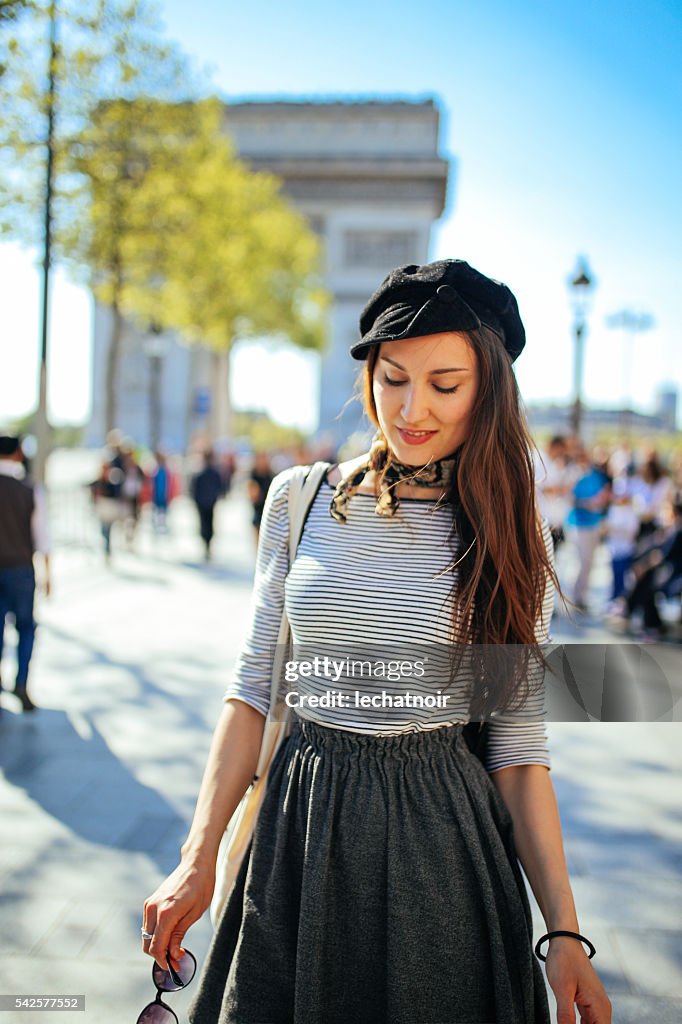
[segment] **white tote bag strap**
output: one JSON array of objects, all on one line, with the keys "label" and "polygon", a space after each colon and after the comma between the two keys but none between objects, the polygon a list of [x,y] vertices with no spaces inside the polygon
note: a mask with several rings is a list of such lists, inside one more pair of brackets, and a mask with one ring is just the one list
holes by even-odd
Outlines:
[{"label": "white tote bag strap", "polygon": [[[291,724],[291,716],[279,716],[280,720],[266,719],[256,774],[229,822],[220,845],[216,867],[216,885],[210,909],[211,920],[215,924],[220,917],[254,831],[267,783],[267,774],[274,757]],[[295,467],[290,482],[288,510],[289,522],[289,565],[293,562],[307,512],[330,464],[319,462],[310,467]],[[290,632],[287,615],[283,612],[273,667],[273,683],[271,687],[271,699],[277,696],[285,658],[289,650]]]},{"label": "white tote bag strap", "polygon": [[[283,612],[273,662],[269,714],[264,727],[263,741],[256,771],[256,781],[268,768],[274,753],[285,733],[289,731],[291,709],[281,703],[281,688],[285,663],[289,656],[291,640],[289,624],[285,609]],[[305,520],[310,506],[329,467],[329,463],[317,462],[311,466],[295,466],[289,483],[288,506],[289,534],[289,567],[293,564]]]}]

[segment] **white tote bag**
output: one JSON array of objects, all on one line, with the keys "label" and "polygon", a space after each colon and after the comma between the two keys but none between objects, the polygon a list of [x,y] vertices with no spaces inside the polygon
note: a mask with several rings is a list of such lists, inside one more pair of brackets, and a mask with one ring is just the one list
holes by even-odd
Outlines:
[{"label": "white tote bag", "polygon": [[[216,883],[210,909],[211,922],[215,925],[219,919],[235,880],[254,831],[267,783],[268,771],[281,744],[291,730],[291,709],[281,705],[282,695],[280,691],[284,665],[287,659],[291,640],[288,620],[285,611],[282,617],[272,672],[270,711],[265,723],[260,753],[255,775],[229,822],[220,844],[216,865]],[[293,562],[308,509],[330,464],[325,462],[316,462],[312,467],[296,466],[290,480],[288,499],[289,539],[289,566]],[[278,710],[276,722],[270,719],[274,708]]]}]

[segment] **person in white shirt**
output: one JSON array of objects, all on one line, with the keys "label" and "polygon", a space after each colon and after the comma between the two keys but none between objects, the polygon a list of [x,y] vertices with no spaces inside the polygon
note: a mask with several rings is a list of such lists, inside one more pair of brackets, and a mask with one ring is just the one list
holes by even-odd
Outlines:
[{"label": "person in white shirt", "polygon": [[606,540],[611,559],[612,575],[612,587],[610,601],[612,610],[616,611],[620,606],[626,590],[626,576],[632,564],[636,548],[636,541],[640,527],[639,519],[633,506],[631,486],[627,478],[620,478],[614,481],[612,489],[612,499],[606,517]]},{"label": "person in white shirt", "polygon": [[536,487],[539,511],[548,521],[554,545],[555,551],[565,539],[564,529],[566,518],[571,507],[571,492],[576,479],[575,468],[570,461],[566,438],[560,434],[550,439],[545,457],[536,457]]},{"label": "person in white shirt", "polygon": [[645,460],[632,482],[633,506],[639,518],[640,526],[638,540],[648,536],[663,525],[664,510],[671,500],[673,488],[671,479],[666,469],[661,463],[657,453],[653,449],[648,452]]}]

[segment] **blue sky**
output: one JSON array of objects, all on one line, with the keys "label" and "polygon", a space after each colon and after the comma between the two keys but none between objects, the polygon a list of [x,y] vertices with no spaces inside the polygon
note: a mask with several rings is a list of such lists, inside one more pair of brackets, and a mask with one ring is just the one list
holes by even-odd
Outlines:
[{"label": "blue sky", "polygon": [[[285,4],[166,0],[159,5],[168,31],[200,65],[211,67],[213,82],[226,98],[305,97],[435,97],[442,112],[442,150],[454,162],[448,209],[433,238],[433,258],[458,257],[510,285],[517,294],[528,333],[528,347],[515,366],[522,391],[529,400],[570,398],[572,365],[571,314],[566,282],[579,253],[587,255],[597,280],[586,351],[585,390],[588,401],[615,405],[630,391],[640,406],[648,406],[659,383],[670,379],[682,390],[679,317],[682,154],[682,5],[665,2],[574,4],[424,1],[414,4],[348,1],[337,5],[290,0]],[[80,292],[62,288],[54,324],[55,378],[51,396],[55,418],[70,419],[85,416],[88,397],[87,364],[88,300]],[[14,251],[0,249],[0,267],[17,275],[16,301],[8,313],[27,353],[21,386],[0,392],[0,407],[30,406],[35,388],[30,369],[32,299],[19,305],[19,276],[27,271]],[[623,308],[653,313],[657,327],[636,340],[629,384],[622,365],[623,335],[605,327],[605,316]],[[59,384],[56,363],[71,362],[75,351],[82,378]],[[251,364],[244,356],[235,375],[242,395],[250,394]]]}]

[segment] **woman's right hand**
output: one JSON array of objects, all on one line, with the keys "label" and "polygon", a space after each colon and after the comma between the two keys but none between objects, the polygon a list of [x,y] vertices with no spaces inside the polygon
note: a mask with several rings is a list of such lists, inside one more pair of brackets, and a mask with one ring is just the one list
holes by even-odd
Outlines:
[{"label": "woman's right hand", "polygon": [[143,951],[154,958],[162,969],[167,970],[166,955],[168,950],[174,968],[177,969],[184,952],[182,941],[185,934],[194,923],[199,920],[210,904],[215,886],[215,866],[191,860],[183,860],[144,903],[142,930],[154,934],[152,939],[143,939]]}]

